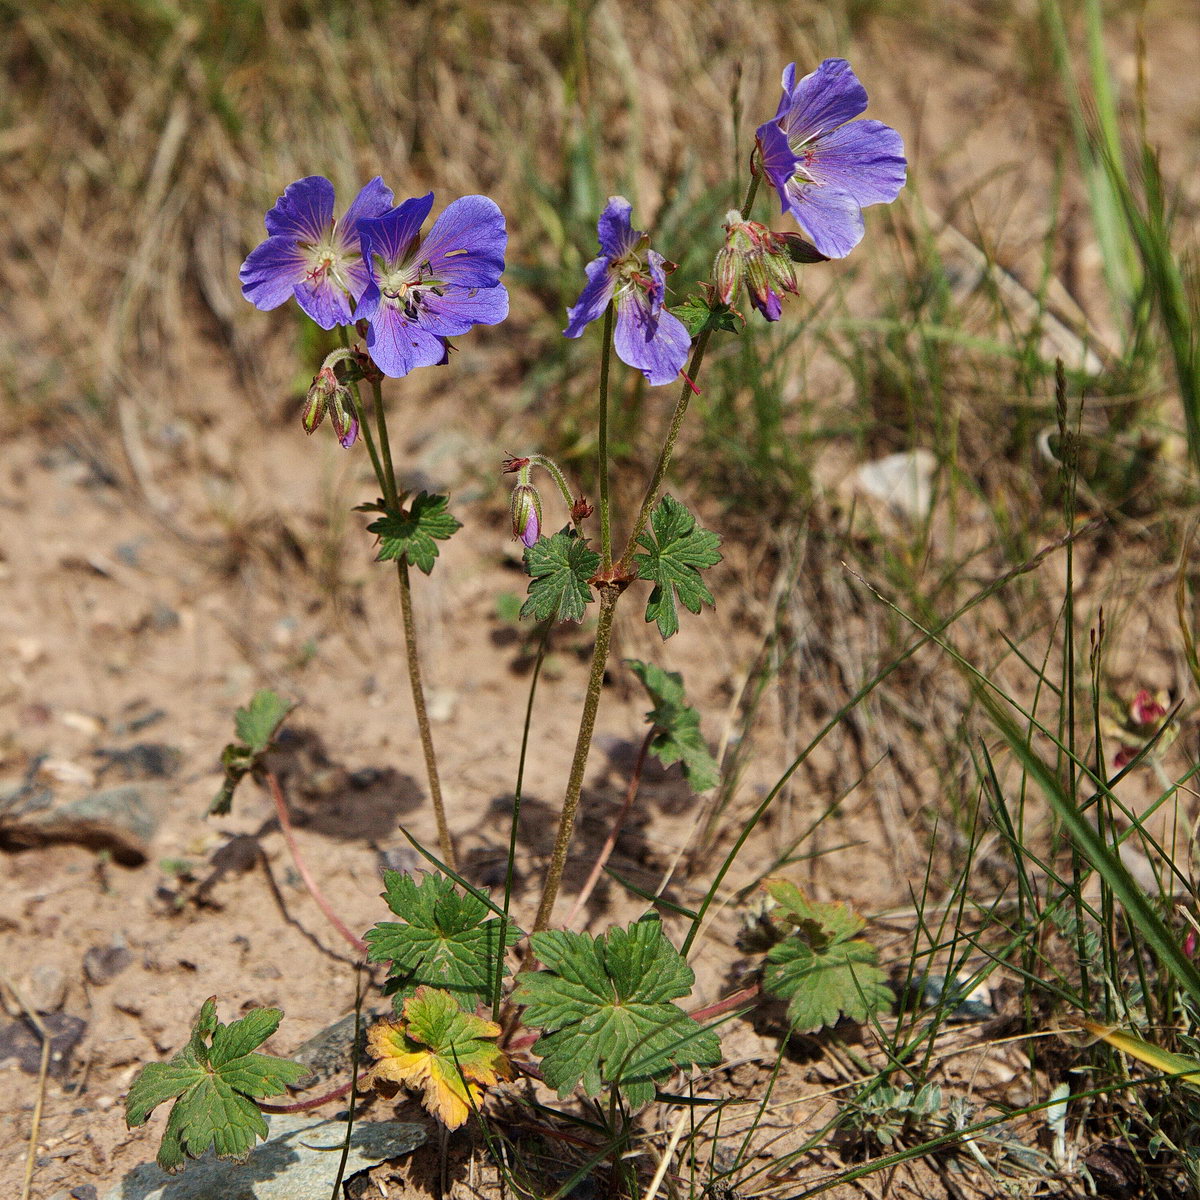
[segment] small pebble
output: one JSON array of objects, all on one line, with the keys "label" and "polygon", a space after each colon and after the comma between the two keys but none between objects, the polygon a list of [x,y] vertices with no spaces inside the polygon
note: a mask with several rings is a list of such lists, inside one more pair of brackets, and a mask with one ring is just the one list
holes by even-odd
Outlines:
[{"label": "small pebble", "polygon": [[93,946],[85,952],[83,963],[84,970],[90,982],[97,987],[108,983],[129,966],[133,956],[124,945]]},{"label": "small pebble", "polygon": [[36,1013],[46,1013],[55,1012],[62,1008],[66,995],[67,981],[65,973],[58,965],[51,963],[40,963],[31,968],[26,977],[23,993],[23,997]]}]

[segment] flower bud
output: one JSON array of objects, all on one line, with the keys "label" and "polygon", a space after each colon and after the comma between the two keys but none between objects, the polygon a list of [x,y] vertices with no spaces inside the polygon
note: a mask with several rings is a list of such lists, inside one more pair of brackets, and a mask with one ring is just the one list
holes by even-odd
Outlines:
[{"label": "flower bud", "polygon": [[359,430],[358,422],[349,403],[350,397],[347,389],[339,385],[335,390],[329,402],[329,413],[335,432],[342,447],[348,449],[355,443]]},{"label": "flower bud", "polygon": [[332,368],[324,366],[314,378],[307,394],[302,412],[302,425],[306,433],[311,435],[324,419],[330,399],[339,386]]},{"label": "flower bud", "polygon": [[535,488],[528,484],[519,484],[512,493],[510,510],[512,519],[513,536],[518,539],[528,548],[533,546],[540,534],[542,517],[540,496]]}]

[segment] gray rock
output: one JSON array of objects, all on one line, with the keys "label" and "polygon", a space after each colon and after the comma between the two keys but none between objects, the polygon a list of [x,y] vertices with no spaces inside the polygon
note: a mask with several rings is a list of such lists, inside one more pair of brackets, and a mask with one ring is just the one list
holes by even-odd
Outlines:
[{"label": "gray rock", "polygon": [[159,785],[127,785],[92,792],[76,800],[58,802],[42,790],[30,790],[17,802],[0,805],[0,843],[12,847],[32,847],[54,842],[67,842],[108,850],[121,865],[138,866],[148,858],[150,842],[156,831],[166,802],[166,791]]},{"label": "gray rock", "polygon": [[156,742],[140,742],[126,748],[100,748],[95,753],[107,761],[101,772],[115,771],[117,776],[126,780],[157,778],[170,778],[177,774],[183,759],[181,751],[176,747]]},{"label": "gray rock", "polygon": [[[70,1071],[71,1056],[87,1031],[87,1023],[81,1018],[61,1013],[50,1013],[41,1017],[41,1022],[49,1036],[51,1049],[47,1072],[53,1077],[62,1078]],[[30,1022],[23,1019],[0,1025],[0,1063],[14,1057],[20,1069],[29,1076],[39,1074],[42,1046],[41,1036]]]},{"label": "gray rock", "polygon": [[[345,1123],[337,1120],[315,1120],[306,1114],[269,1115],[270,1138],[253,1149],[245,1163],[238,1164],[208,1156],[186,1164],[180,1175],[168,1175],[151,1162],[137,1167],[104,1196],[104,1200],[305,1200],[328,1197],[337,1172],[340,1152],[331,1148],[338,1147],[344,1137]],[[390,1121],[354,1124],[344,1179],[381,1161],[404,1156],[426,1142],[426,1131],[422,1125]]]},{"label": "gray rock", "polygon": [[48,1013],[55,1012],[62,1008],[65,999],[67,984],[65,972],[54,963],[39,963],[32,967],[26,976],[22,997],[32,1010],[39,1013]]},{"label": "gray rock", "polygon": [[123,945],[113,945],[107,946],[95,946],[86,951],[83,960],[84,971],[92,984],[98,986],[108,983],[129,966],[133,959],[131,952]]},{"label": "gray rock", "polygon": [[[352,1067],[352,1044],[356,1015],[350,1013],[314,1035],[297,1048],[289,1057],[309,1067],[311,1072],[293,1084],[293,1091],[305,1091],[319,1085],[326,1085],[349,1078]],[[394,1015],[390,1009],[372,1008],[361,1013],[359,1043],[360,1071],[364,1071],[370,1060],[365,1052],[367,1028],[377,1020]]]}]

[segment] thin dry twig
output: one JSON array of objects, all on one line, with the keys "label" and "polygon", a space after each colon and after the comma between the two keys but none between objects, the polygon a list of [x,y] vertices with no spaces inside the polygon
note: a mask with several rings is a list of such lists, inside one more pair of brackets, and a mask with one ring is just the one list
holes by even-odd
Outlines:
[{"label": "thin dry twig", "polygon": [[0,968],[0,981],[7,987],[41,1038],[41,1051],[37,1081],[37,1095],[32,1116],[27,1155],[20,1200],[29,1200],[36,1161],[36,1149],[44,1105],[52,1040],[50,1034],[40,1020],[35,1010],[26,1001],[7,974]]},{"label": "thin dry twig", "polygon": [[322,892],[310,871],[297,843],[287,810],[286,803],[277,778],[273,772],[266,771],[266,778],[275,806],[281,829],[295,866],[310,894],[322,912],[334,927],[356,951],[360,955],[365,956],[368,948],[365,942],[352,932],[338,916]]}]

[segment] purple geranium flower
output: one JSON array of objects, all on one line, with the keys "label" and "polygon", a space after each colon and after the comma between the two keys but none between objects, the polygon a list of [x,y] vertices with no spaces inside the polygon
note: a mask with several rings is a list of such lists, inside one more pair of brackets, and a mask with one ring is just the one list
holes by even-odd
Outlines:
[{"label": "purple geranium flower", "polygon": [[868,107],[867,93],[844,59],[825,59],[815,71],[796,82],[794,62],[783,73],[783,94],[776,116],[757,130],[764,170],[778,192],[784,211],[791,211],[822,255],[844,258],[864,236],[863,207],[894,200],[907,179],[902,138],[895,130],[876,120],[853,120]]},{"label": "purple geranium flower", "polygon": [[493,200],[476,194],[455,200],[443,211],[423,240],[419,231],[433,205],[433,192],[423,197],[410,199],[380,216],[360,223],[363,254],[371,276],[353,317],[371,322],[366,342],[372,359],[387,376],[401,377],[416,367],[443,364],[448,356],[446,338],[467,332],[475,324],[496,324],[508,315],[508,294],[498,280],[503,270],[507,236],[503,215]]},{"label": "purple geranium flower", "polygon": [[386,212],[394,202],[393,192],[377,176],[364,187],[339,222],[333,219],[334,187],[324,176],[310,176],[291,184],[264,218],[269,237],[252,251],[239,271],[245,297],[261,310],[274,309],[294,296],[301,308],[323,329],[351,323],[351,303],[357,302],[368,284],[368,273],[361,256],[358,223]]},{"label": "purple geranium flower", "polygon": [[648,235],[631,228],[631,204],[620,196],[610,198],[599,220],[598,231],[602,255],[586,266],[587,282],[575,305],[568,310],[567,338],[579,337],[586,325],[600,317],[611,299],[616,307],[615,350],[622,361],[642,371],[651,385],[667,384],[676,378],[686,361],[691,341],[685,326],[664,307],[665,285],[664,257],[648,247]]}]

